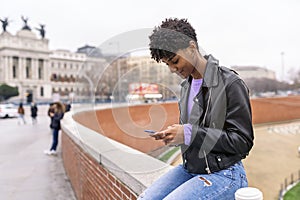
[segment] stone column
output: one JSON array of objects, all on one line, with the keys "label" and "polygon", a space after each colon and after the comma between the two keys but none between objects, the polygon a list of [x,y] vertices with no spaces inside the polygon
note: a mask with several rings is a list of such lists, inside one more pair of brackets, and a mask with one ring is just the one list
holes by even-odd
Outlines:
[{"label": "stone column", "polygon": [[13,64],[12,56],[8,56],[8,71],[9,77],[8,75],[9,80],[13,80],[13,72],[12,68]]},{"label": "stone column", "polygon": [[8,56],[4,56],[4,71],[5,75],[4,76],[4,80],[7,81],[9,80],[9,67]]},{"label": "stone column", "polygon": [[35,80],[39,80],[38,74],[39,75],[38,73],[39,67],[38,59],[36,58],[31,59],[33,60],[33,77],[31,77]]},{"label": "stone column", "polygon": [[36,59],[34,58],[30,58],[31,60],[31,68],[30,66],[31,70],[31,76],[30,80],[32,80],[36,81],[37,80],[36,71]]},{"label": "stone column", "polygon": [[26,100],[25,95],[24,97],[26,91],[25,87],[26,83],[27,82],[25,78],[26,76],[26,71],[25,64],[26,66],[25,59],[24,57],[19,57],[19,63],[18,67],[19,73],[19,77],[18,77],[20,81],[20,97],[24,102],[24,98],[26,102]]},{"label": "stone column", "polygon": [[24,72],[25,68],[24,65],[25,67],[24,59],[26,58],[20,57],[19,58],[19,64],[18,68],[19,72],[19,78],[20,80],[24,80],[25,78],[25,70]]},{"label": "stone column", "polygon": [[3,56],[0,55],[0,81],[4,81],[4,75],[3,62]]},{"label": "stone column", "polygon": [[43,70],[43,79],[41,80],[46,81],[48,82],[49,78],[48,72],[50,69],[49,62],[50,61],[45,59],[44,61]]}]

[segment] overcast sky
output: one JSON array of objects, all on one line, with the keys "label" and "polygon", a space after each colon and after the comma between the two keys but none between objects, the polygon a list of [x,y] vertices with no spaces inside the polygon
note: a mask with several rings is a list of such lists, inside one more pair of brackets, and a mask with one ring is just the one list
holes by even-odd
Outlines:
[{"label": "overcast sky", "polygon": [[[99,47],[105,41],[112,37],[129,31],[157,26],[163,19],[171,17],[186,18],[196,30],[199,44],[207,53],[212,54],[224,65],[228,66],[237,65],[255,65],[275,70],[279,78],[282,74],[282,65],[287,75],[290,68],[300,69],[300,0],[294,0],[177,0],[168,1],[164,0],[83,0],[5,0],[1,0],[0,13],[0,18],[9,17],[10,23],[7,28],[10,33],[14,34],[23,27],[21,15],[29,18],[28,23],[33,29],[41,23],[46,25],[46,36],[49,40],[50,50],[61,49],[67,49],[73,51],[86,44]],[[280,52],[284,52],[283,57]]]}]

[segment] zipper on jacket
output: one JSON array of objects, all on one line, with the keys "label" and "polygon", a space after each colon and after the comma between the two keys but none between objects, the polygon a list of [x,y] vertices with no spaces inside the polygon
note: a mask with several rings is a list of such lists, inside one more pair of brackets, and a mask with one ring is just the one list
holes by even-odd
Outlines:
[{"label": "zipper on jacket", "polygon": [[203,123],[202,123],[204,127],[206,121],[206,117],[208,112],[211,99],[211,89],[209,89],[209,95],[207,103],[206,109],[203,120]]},{"label": "zipper on jacket", "polygon": [[211,173],[208,162],[205,150],[203,150],[205,160],[206,164],[206,168],[205,169],[207,172],[207,174],[211,174]]},{"label": "zipper on jacket", "polygon": [[[203,127],[205,124],[206,120],[206,116],[208,112],[211,99],[211,88],[209,91],[209,95],[208,99],[205,113],[203,121]],[[207,174],[211,174],[210,167],[209,169],[209,165],[207,157],[205,150],[203,150],[205,160],[206,164],[206,166],[205,170],[207,171]]]}]

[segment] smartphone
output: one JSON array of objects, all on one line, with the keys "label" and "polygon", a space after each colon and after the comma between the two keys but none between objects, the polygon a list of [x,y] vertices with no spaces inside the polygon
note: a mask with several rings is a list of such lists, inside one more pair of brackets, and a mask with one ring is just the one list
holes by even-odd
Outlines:
[{"label": "smartphone", "polygon": [[149,133],[149,135],[153,135],[156,131],[152,130],[145,130],[143,131]]}]

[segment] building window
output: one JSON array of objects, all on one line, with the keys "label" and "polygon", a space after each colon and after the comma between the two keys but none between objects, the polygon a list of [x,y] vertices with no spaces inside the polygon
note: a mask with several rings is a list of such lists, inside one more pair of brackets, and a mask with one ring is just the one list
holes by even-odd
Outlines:
[{"label": "building window", "polygon": [[42,86],[40,89],[40,96],[43,97],[44,95],[44,88]]},{"label": "building window", "polygon": [[32,78],[31,63],[31,58],[26,58],[26,78],[29,78],[27,79]]},{"label": "building window", "polygon": [[72,74],[70,77],[70,82],[75,82],[75,79]]},{"label": "building window", "polygon": [[40,59],[38,61],[38,79],[43,79],[43,74],[44,64],[44,60]]},{"label": "building window", "polygon": [[29,78],[29,72],[30,74],[29,69],[29,68],[30,67],[26,66],[26,78]]},{"label": "building window", "polygon": [[65,80],[63,81],[69,82],[69,79],[67,75],[65,75],[63,79]]},{"label": "building window", "polygon": [[16,66],[14,64],[13,67],[13,71],[12,69],[13,74],[13,78],[17,78],[16,70]]},{"label": "building window", "polygon": [[60,88],[59,87],[58,92],[61,96],[63,96],[62,93],[62,89]]},{"label": "building window", "polygon": [[51,81],[57,81],[58,80],[58,76],[54,73],[53,73],[50,78]]},{"label": "building window", "polygon": [[70,93],[68,88],[65,88],[65,94],[63,95],[68,96],[69,94]]},{"label": "building window", "polygon": [[41,67],[39,67],[38,70],[38,78],[41,79],[42,79],[42,73],[43,75],[42,71],[43,71]]},{"label": "building window", "polygon": [[17,78],[18,76],[18,72],[17,74],[18,70],[19,61],[18,57],[13,57],[13,63],[12,72],[13,78]]}]

